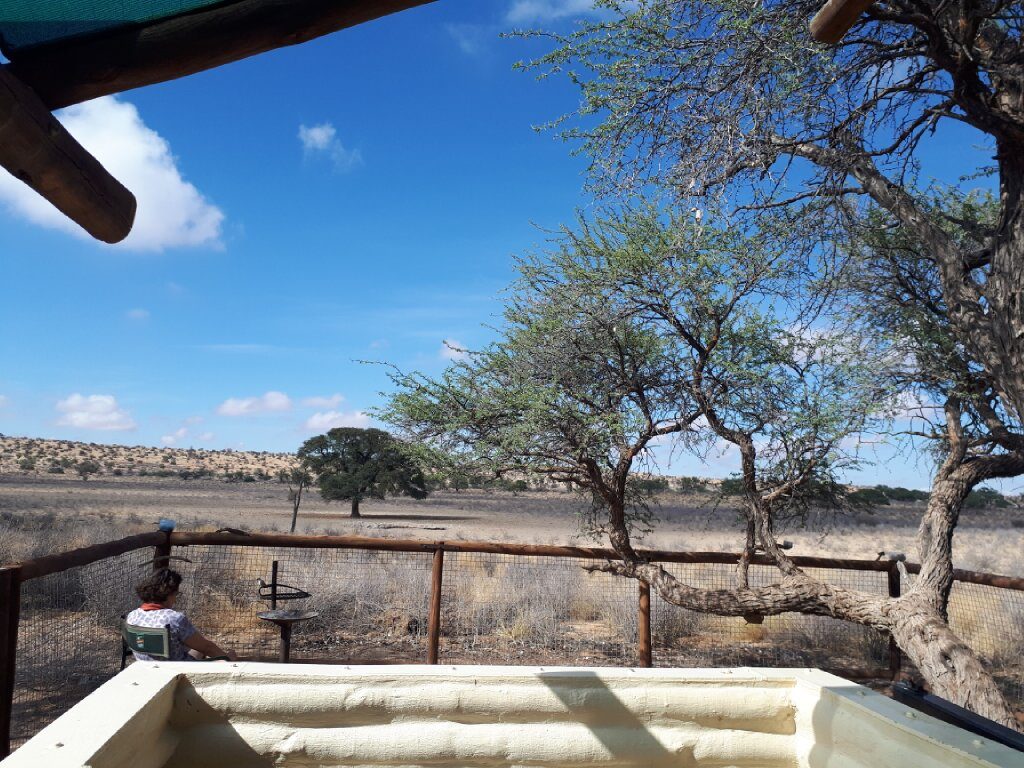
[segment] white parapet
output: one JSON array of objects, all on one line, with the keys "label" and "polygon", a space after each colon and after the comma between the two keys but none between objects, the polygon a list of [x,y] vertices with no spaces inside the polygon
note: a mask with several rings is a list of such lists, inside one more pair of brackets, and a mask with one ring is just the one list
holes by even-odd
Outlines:
[{"label": "white parapet", "polygon": [[865,688],[814,669],[634,669],[442,666],[328,666],[243,663],[136,663],[114,678],[34,737],[1,764],[5,768],[227,768],[373,766],[588,768],[688,767],[693,766],[780,768],[1024,768],[1024,755],[911,710]]}]

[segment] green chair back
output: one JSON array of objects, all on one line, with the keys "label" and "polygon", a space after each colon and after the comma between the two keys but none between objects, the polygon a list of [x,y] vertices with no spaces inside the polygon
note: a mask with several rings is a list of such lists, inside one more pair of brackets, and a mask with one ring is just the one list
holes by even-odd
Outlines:
[{"label": "green chair back", "polygon": [[126,651],[132,651],[145,654],[155,658],[168,659],[170,650],[170,635],[169,628],[165,626],[159,628],[131,625],[122,619],[121,630],[122,637]]}]

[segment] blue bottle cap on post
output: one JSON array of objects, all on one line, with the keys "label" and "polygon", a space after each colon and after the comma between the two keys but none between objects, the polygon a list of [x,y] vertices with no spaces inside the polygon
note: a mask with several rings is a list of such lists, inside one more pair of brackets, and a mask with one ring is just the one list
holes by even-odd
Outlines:
[{"label": "blue bottle cap on post", "polygon": [[176,525],[175,521],[173,519],[165,518],[161,518],[158,522],[158,527],[159,531],[164,532],[171,532],[175,529]]}]

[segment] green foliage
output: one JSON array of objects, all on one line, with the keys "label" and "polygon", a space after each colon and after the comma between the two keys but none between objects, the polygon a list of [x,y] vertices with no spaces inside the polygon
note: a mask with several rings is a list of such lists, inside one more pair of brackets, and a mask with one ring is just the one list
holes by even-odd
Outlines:
[{"label": "green foliage", "polygon": [[670,488],[669,480],[664,477],[650,476],[631,476],[629,481],[633,486],[638,494],[646,496],[653,496],[662,493],[667,492]]},{"label": "green foliage", "polygon": [[883,491],[878,488],[862,488],[851,493],[849,497],[852,503],[865,507],[880,506],[889,506],[891,502],[889,497]]},{"label": "green foliage", "polygon": [[303,468],[315,476],[322,497],[327,500],[352,500],[354,512],[359,501],[367,497],[382,499],[389,495],[403,495],[418,499],[426,498],[428,494],[425,477],[420,465],[404,444],[388,433],[378,429],[334,428],[326,434],[311,438],[303,443],[298,452]]},{"label": "green foliage", "polygon": [[678,491],[686,493],[702,492],[707,490],[708,486],[706,481],[698,477],[683,476],[676,479],[675,486]]},{"label": "green foliage", "polygon": [[922,501],[927,501],[929,497],[930,492],[899,487],[891,487],[884,485],[877,485],[876,490],[882,493],[889,499],[893,501],[910,503]]},{"label": "green foliage", "polygon": [[81,477],[83,481],[88,479],[89,475],[96,474],[102,470],[100,466],[95,460],[87,459],[76,464],[74,468],[77,474]]},{"label": "green foliage", "polygon": [[980,487],[970,492],[966,499],[964,506],[968,508],[997,508],[1001,509],[1011,507],[1010,502],[1004,496],[994,489],[989,487]]},{"label": "green foliage", "polygon": [[864,427],[882,394],[872,374],[873,354],[846,327],[809,329],[795,321],[804,309],[798,286],[806,277],[771,232],[752,236],[735,229],[701,226],[691,218],[647,210],[625,212],[563,230],[553,250],[519,260],[519,278],[511,288],[501,340],[454,363],[440,378],[394,372],[396,391],[380,415],[416,443],[448,458],[464,471],[496,476],[512,473],[539,476],[572,485],[590,501],[593,527],[600,530],[609,516],[643,528],[651,520],[648,501],[659,488],[634,480],[654,459],[650,450],[654,438],[675,439],[685,448],[702,454],[719,441],[758,443],[756,463],[764,489],[778,488],[778,512],[799,515],[823,498],[840,496],[833,475],[857,461],[841,449],[841,438]]},{"label": "green foliage", "polygon": [[745,488],[742,478],[736,477],[724,478],[719,485],[719,492],[724,496],[740,496],[744,494]]},{"label": "green foliage", "polygon": [[18,465],[20,470],[27,471],[32,471],[36,469],[36,463],[35,459],[31,458],[24,458],[19,461]]}]

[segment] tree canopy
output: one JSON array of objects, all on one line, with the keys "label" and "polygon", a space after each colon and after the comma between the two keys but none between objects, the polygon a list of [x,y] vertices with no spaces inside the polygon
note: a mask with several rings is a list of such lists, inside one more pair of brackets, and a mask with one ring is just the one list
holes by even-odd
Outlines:
[{"label": "tree canopy", "polygon": [[360,516],[359,505],[364,498],[382,499],[390,495],[403,495],[418,499],[427,498],[428,492],[422,470],[406,448],[390,434],[382,430],[341,427],[309,439],[303,443],[298,452],[302,467],[314,475],[322,497],[327,500],[346,500],[351,502],[351,513],[354,518]]}]

